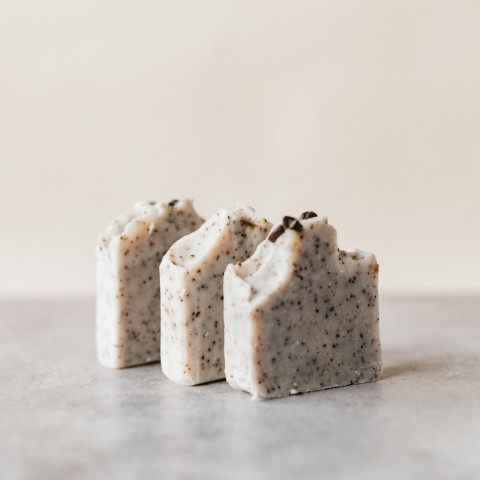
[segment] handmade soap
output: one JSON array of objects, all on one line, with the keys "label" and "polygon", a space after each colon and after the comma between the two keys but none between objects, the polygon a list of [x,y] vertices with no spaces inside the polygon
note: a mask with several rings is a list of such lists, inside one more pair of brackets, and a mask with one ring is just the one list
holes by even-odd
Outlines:
[{"label": "handmade soap", "polygon": [[381,371],[381,356],[379,332],[378,285],[378,265],[374,255],[357,250],[352,253],[338,250],[336,230],[328,224],[327,219],[306,211],[299,219],[284,217],[283,224],[274,227],[268,237],[259,247],[253,256],[244,262],[227,267],[224,280],[225,310],[225,369],[227,382],[232,386],[250,393],[255,397],[268,398],[374,381]]},{"label": "handmade soap", "polygon": [[161,367],[166,376],[175,382],[186,385],[193,385],[225,378],[224,365],[223,278],[226,264],[243,261],[253,253],[259,243],[266,238],[271,226],[267,220],[256,217],[253,209],[247,207],[234,210],[223,209],[206,221],[200,229],[176,242],[166,254],[160,266],[161,299]]},{"label": "handmade soap", "polygon": [[110,224],[100,235],[97,246],[97,300],[96,311],[97,327],[96,331],[97,355],[100,363],[111,368],[121,368],[156,361],[160,358],[159,336],[160,330],[160,295],[158,270],[162,257],[171,245],[181,237],[195,230],[202,224],[202,220],[195,211],[190,200],[174,200],[167,204],[156,202],[140,202],[134,205],[133,211],[120,217]]}]

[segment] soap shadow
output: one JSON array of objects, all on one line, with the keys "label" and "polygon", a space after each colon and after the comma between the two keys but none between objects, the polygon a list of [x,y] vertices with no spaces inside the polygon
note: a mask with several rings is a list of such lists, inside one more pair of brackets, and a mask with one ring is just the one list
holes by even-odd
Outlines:
[{"label": "soap shadow", "polygon": [[[382,374],[380,376],[379,380],[385,380],[400,377],[407,377],[419,375],[427,373],[437,373],[443,370],[448,370],[451,360],[444,356],[435,356],[437,357],[423,358],[413,358],[407,361],[404,360],[395,362],[395,360],[386,362],[385,363]],[[391,357],[398,356],[397,353]]]}]

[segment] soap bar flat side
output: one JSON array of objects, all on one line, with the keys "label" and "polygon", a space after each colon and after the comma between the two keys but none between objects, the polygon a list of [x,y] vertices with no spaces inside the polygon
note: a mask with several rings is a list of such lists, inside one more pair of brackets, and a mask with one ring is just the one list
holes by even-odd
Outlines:
[{"label": "soap bar flat side", "polygon": [[233,387],[250,393],[256,397],[269,398],[373,381],[377,379],[381,371],[381,350],[379,332],[378,280],[378,264],[374,255],[360,251],[349,253],[338,249],[336,232],[325,217],[318,217],[312,212],[306,212],[300,220],[285,216],[284,223],[273,228],[269,238],[262,243],[252,257],[240,264],[227,266],[224,281],[225,311],[225,366],[227,382]]},{"label": "soap bar flat side", "polygon": [[223,209],[206,221],[200,229],[176,242],[167,253],[162,261],[160,269],[162,297],[161,308],[162,333],[161,338],[161,360],[162,370],[169,379],[184,385],[195,385],[225,378],[224,369],[223,337],[224,333],[223,312],[223,276],[227,263],[242,261],[252,254],[258,245],[268,234],[272,224],[262,218],[257,218],[252,208],[241,208],[236,210]]},{"label": "soap bar flat side", "polygon": [[122,368],[157,361],[160,357],[159,344],[160,322],[160,293],[158,267],[164,254],[175,241],[198,228],[203,222],[200,216],[196,213],[190,200],[185,199],[163,204],[159,202],[138,202],[130,212],[116,219],[100,235],[96,247],[97,270],[96,327],[97,358],[102,365],[112,368]]}]

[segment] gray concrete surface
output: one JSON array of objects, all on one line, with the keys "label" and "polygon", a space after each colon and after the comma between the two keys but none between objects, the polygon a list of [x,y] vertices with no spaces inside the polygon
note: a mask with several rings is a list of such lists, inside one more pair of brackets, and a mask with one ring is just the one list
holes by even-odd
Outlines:
[{"label": "gray concrete surface", "polygon": [[347,387],[277,400],[256,402],[222,382],[196,387],[183,387],[170,383],[162,374],[158,364],[116,371],[98,366],[94,353],[94,301],[13,301],[0,303],[0,479],[226,479],[400,479],[480,479],[480,297],[413,298],[383,298],[381,302],[381,327],[384,357],[384,375],[378,383]]}]

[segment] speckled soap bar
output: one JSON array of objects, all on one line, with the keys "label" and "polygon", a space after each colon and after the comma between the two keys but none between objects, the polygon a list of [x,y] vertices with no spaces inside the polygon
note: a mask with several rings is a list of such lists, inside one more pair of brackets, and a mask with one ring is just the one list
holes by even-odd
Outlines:
[{"label": "speckled soap bar", "polygon": [[381,371],[381,355],[379,331],[378,284],[378,265],[374,255],[357,250],[352,253],[338,250],[336,230],[328,224],[327,219],[306,211],[299,219],[284,217],[283,224],[276,226],[251,258],[240,264],[227,266],[224,281],[225,309],[225,368],[227,381],[232,386],[250,393],[255,397],[268,398],[374,381]]},{"label": "speckled soap bar", "polygon": [[235,210],[222,210],[205,222],[200,229],[176,242],[166,254],[161,264],[160,271],[162,299],[161,304],[161,363],[164,374],[175,382],[186,385],[194,385],[225,378],[224,371],[224,362],[223,283],[225,265],[242,261],[252,254],[260,242],[265,239],[272,225],[266,219],[255,217],[255,212],[250,208],[240,208]]},{"label": "speckled soap bar", "polygon": [[139,202],[134,206],[133,211],[116,219],[100,235],[97,247],[97,325],[96,334],[98,358],[101,364],[113,368],[121,368],[156,361],[160,358],[159,336],[160,330],[160,293],[158,268],[165,253],[176,240],[200,227],[203,221],[195,211],[191,200],[174,200],[167,204],[155,202]]}]

